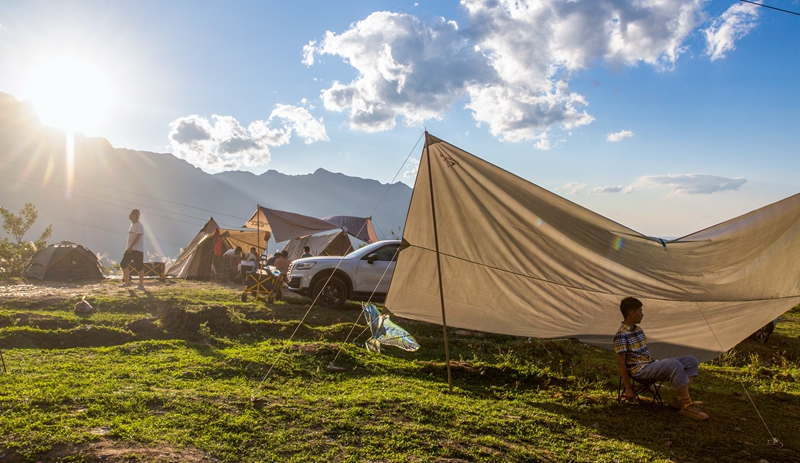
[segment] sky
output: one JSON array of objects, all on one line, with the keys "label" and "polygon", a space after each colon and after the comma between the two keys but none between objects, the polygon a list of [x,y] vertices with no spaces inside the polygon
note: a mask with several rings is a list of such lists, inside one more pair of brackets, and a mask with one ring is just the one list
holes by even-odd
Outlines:
[{"label": "sky", "polygon": [[[0,1],[0,91],[35,103],[44,124],[106,138],[116,147],[173,154],[211,173],[234,169],[259,173],[272,169],[291,175],[309,174],[319,168],[352,176],[413,185],[424,130],[525,179],[644,234],[678,238],[800,192],[800,16],[735,1],[672,0],[408,1],[90,1]],[[765,5],[800,12],[800,0],[768,0]]]}]

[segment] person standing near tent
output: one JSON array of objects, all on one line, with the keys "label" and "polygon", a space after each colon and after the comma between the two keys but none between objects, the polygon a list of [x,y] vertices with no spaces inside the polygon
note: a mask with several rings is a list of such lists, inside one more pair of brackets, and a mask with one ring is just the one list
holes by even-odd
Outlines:
[{"label": "person standing near tent", "polygon": [[131,266],[136,270],[139,278],[139,284],[136,289],[145,290],[143,283],[144,272],[143,269],[144,237],[143,239],[144,229],[143,224],[139,222],[140,212],[138,209],[134,209],[129,213],[129,218],[132,222],[128,232],[127,247],[120,264],[123,271],[123,277],[124,281],[121,287],[128,287],[132,285],[131,280]]},{"label": "person standing near tent", "polygon": [[311,251],[310,246],[304,246],[303,251],[303,253],[300,257],[302,258],[313,257],[313,256],[310,251]]},{"label": "person standing near tent", "polygon": [[624,319],[614,338],[614,347],[617,354],[619,372],[625,387],[625,396],[628,401],[634,400],[634,392],[630,378],[645,380],[670,381],[676,393],[671,406],[679,410],[680,414],[699,420],[705,420],[710,417],[697,407],[698,403],[692,401],[689,395],[689,387],[698,375],[698,360],[693,356],[684,356],[672,359],[664,359],[654,360],[650,355],[645,334],[637,324],[641,322],[643,317],[643,303],[634,297],[628,297],[621,300],[620,307]]}]

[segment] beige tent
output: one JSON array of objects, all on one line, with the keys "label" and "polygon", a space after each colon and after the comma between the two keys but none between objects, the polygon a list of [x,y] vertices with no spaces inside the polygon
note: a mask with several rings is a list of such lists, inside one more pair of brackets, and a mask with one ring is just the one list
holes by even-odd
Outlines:
[{"label": "beige tent", "polygon": [[[447,326],[506,334],[544,338],[569,337],[609,349],[622,319],[618,304],[623,297],[634,295],[644,302],[645,313],[643,324],[653,356],[660,357],[691,353],[703,361],[716,357],[800,302],[800,194],[671,242],[648,237],[583,208],[426,133],[426,141],[403,235],[405,249],[400,252],[385,305],[396,315],[441,324],[445,313]],[[437,254],[441,262],[443,298],[440,294]]]},{"label": "beige tent", "polygon": [[221,229],[212,217],[207,222],[167,271],[166,275],[189,279],[209,280],[212,275],[212,267],[215,261],[214,247],[217,241],[217,231],[219,231],[220,251],[223,253],[229,249],[241,246],[244,252],[248,252],[251,247],[256,247],[259,251],[264,250],[268,236],[264,231],[260,232],[253,230]]},{"label": "beige tent", "polygon": [[275,238],[276,242],[280,242],[325,231],[330,231],[340,227],[323,220],[295,213],[276,210],[258,206],[256,211],[253,215],[244,225],[245,227],[269,232]]},{"label": "beige tent", "polygon": [[283,249],[288,252],[288,259],[293,260],[299,258],[303,253],[304,246],[310,246],[313,256],[343,256],[353,251],[352,243],[345,232],[340,230],[332,233],[307,236],[293,239],[289,241]]}]

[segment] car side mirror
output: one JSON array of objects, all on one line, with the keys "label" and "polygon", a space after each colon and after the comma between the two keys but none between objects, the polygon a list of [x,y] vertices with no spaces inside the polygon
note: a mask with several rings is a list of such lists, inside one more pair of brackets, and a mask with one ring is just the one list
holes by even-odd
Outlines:
[{"label": "car side mirror", "polygon": [[367,256],[367,260],[369,264],[373,264],[374,262],[375,261],[379,259],[379,257],[377,254],[373,253],[374,254],[370,254]]}]

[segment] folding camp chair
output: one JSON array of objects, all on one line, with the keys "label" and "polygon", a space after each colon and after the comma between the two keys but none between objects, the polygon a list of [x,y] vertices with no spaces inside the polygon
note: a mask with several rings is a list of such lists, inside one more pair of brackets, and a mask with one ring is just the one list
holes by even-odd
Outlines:
[{"label": "folding camp chair", "polygon": [[280,293],[284,278],[279,271],[266,269],[250,272],[246,274],[245,283],[245,289],[242,295],[242,301],[246,302],[248,292],[258,300],[265,297],[269,303],[274,303],[275,295]]},{"label": "folding camp chair", "polygon": [[[663,406],[664,404],[660,395],[660,389],[663,381],[652,381],[637,379],[631,376],[629,376],[634,393],[635,400],[637,400],[641,403],[648,403],[653,404],[657,403]],[[625,398],[625,385],[620,375],[618,385],[618,396],[617,401],[622,402]],[[644,395],[645,400],[641,399]]]}]

